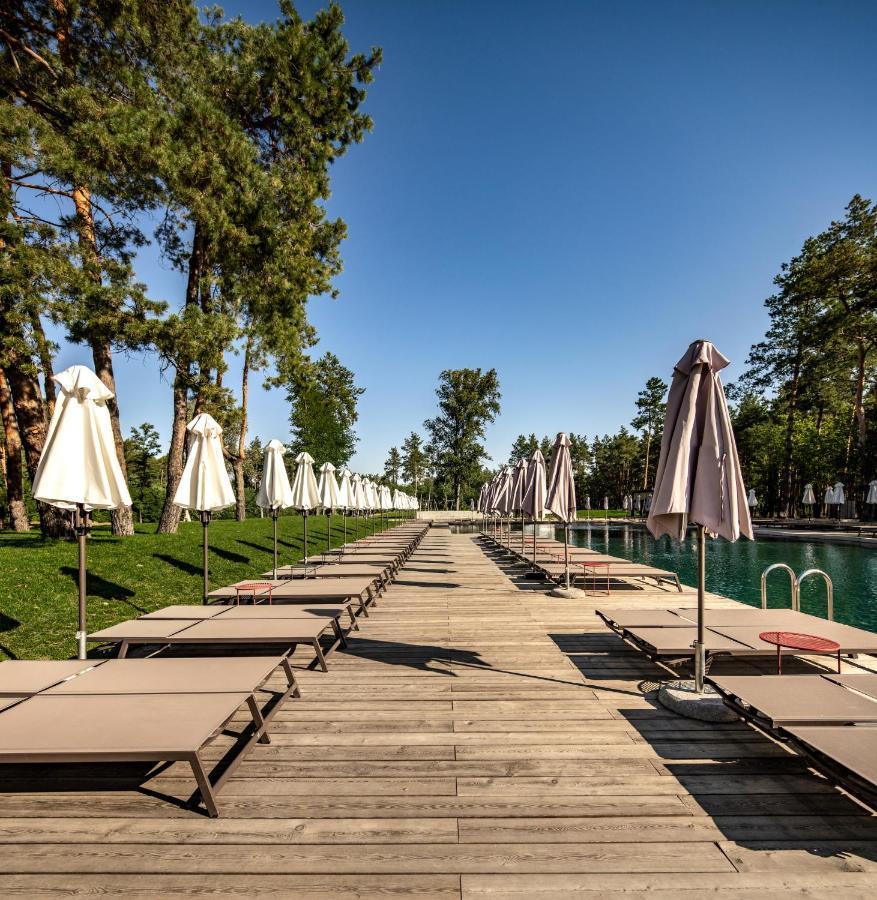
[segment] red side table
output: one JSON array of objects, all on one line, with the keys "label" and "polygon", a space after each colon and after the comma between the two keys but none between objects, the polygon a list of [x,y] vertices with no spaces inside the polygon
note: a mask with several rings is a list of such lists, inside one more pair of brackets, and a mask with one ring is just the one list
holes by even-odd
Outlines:
[{"label": "red side table", "polygon": [[831,653],[837,655],[837,672],[841,672],[840,646],[838,642],[826,638],[802,633],[779,631],[767,631],[759,634],[760,639],[777,647],[777,674],[782,674],[781,661],[781,652],[783,648],[806,651],[813,653]]},{"label": "red side table", "polygon": [[273,605],[273,597],[272,599],[273,585],[271,582],[247,582],[235,586],[236,594],[236,605],[240,605],[242,597],[252,595],[252,603],[257,604],[257,594],[267,591],[267,598],[269,605]]}]

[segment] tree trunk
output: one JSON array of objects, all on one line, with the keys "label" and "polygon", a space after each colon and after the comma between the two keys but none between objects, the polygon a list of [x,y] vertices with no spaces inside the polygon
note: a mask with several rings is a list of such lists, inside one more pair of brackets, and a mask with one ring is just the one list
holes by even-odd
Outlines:
[{"label": "tree trunk", "polygon": [[54,375],[53,362],[49,342],[46,337],[40,316],[32,313],[31,324],[37,346],[37,350],[44,379],[44,391],[46,407],[46,418],[49,423],[54,413],[56,398],[56,387],[53,379]]},{"label": "tree trunk", "polygon": [[11,528],[17,532],[30,531],[29,519],[24,501],[22,447],[12,397],[5,374],[0,368],[0,411],[2,415],[5,438],[7,502]]},{"label": "tree trunk", "polygon": [[243,364],[241,398],[241,418],[237,454],[234,464],[234,470],[237,500],[236,517],[238,521],[244,521],[246,517],[246,504],[244,474],[244,465],[246,457],[246,442],[248,419],[248,383],[252,345],[252,336],[248,334],[246,341]]},{"label": "tree trunk", "polygon": [[[90,189],[82,184],[73,188],[72,195],[76,211],[78,238],[84,269],[98,287],[102,285],[102,268],[96,240]],[[97,333],[90,342],[96,374],[113,394],[113,398],[107,403],[111,421],[117,458],[123,475],[127,476],[124,447],[120,423],[110,344],[108,339]],[[112,511],[112,533],[120,537],[134,534],[133,519],[131,507],[121,507]]]},{"label": "tree trunk", "polygon": [[868,349],[861,339],[857,341],[857,365],[856,386],[854,404],[854,413],[857,429],[857,444],[859,460],[859,476],[861,481],[866,475],[865,469],[867,458],[866,440],[867,436],[867,422],[864,404],[864,392],[867,370],[867,363]]},{"label": "tree trunk", "polygon": [[646,434],[645,457],[642,489],[647,491],[649,482],[650,452],[652,437],[651,428],[649,428]]},{"label": "tree trunk", "polygon": [[790,390],[787,410],[784,443],[784,453],[782,471],[780,482],[780,516],[789,517],[792,513],[792,462],[794,442],[794,430],[800,374],[799,361],[796,359],[790,384]]},{"label": "tree trunk", "polygon": [[178,373],[173,384],[173,418],[171,442],[167,457],[166,472],[166,495],[157,533],[176,533],[180,519],[180,508],[173,503],[173,498],[179,485],[183,469],[187,418],[187,391],[183,377]]}]

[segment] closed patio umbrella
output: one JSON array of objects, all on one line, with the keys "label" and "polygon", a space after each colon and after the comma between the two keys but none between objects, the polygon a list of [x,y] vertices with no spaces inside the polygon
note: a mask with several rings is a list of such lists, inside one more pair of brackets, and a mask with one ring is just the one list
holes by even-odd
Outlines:
[{"label": "closed patio umbrella", "polygon": [[262,476],[256,498],[257,505],[261,508],[270,510],[273,526],[273,573],[275,580],[278,560],[277,543],[277,521],[280,509],[288,507],[291,503],[291,490],[284,458],[286,448],[278,439],[272,439],[267,445],[265,450]]},{"label": "closed patio umbrella", "polygon": [[840,520],[842,513],[842,508],[846,502],[844,486],[840,481],[834,484],[833,492],[834,502],[837,506],[837,516]]},{"label": "closed patio umbrella", "polygon": [[570,524],[577,516],[575,490],[570,451],[571,441],[565,433],[558,433],[552,450],[550,472],[547,484],[546,509],[557,517],[564,525],[564,545],[565,587],[562,596],[571,596],[569,559],[569,532]]},{"label": "closed patio umbrella", "polygon": [[209,528],[212,513],[235,503],[235,497],[225,463],[221,439],[222,429],[209,414],[203,413],[195,417],[187,426],[191,439],[188,457],[173,502],[178,506],[198,512],[203,528],[203,578],[204,582],[203,603],[208,603],[209,583],[209,566],[208,562]]},{"label": "closed patio umbrella", "polygon": [[[367,500],[362,477],[357,473],[352,476],[351,484],[352,486],[352,501],[351,509],[358,514],[365,511]],[[356,537],[358,537],[358,520],[355,530]]]},{"label": "closed patio umbrella", "polygon": [[331,530],[332,514],[339,506],[339,487],[335,475],[335,467],[331,462],[326,462],[320,468],[320,478],[318,484],[318,491],[320,498],[320,504],[327,513],[327,551],[331,550]]},{"label": "closed patio umbrella", "polygon": [[753,534],[732,426],[719,372],[730,363],[709,341],[693,342],[675,367],[667,404],[660,454],[647,526],[656,539],[665,533],[678,540],[684,540],[689,522],[697,524],[698,548],[698,596],[697,639],[695,643],[695,684],[697,692],[703,694],[705,617],[705,534],[717,535],[734,542],[742,535],[752,540]]},{"label": "closed patio umbrella", "polygon": [[500,518],[500,537],[502,533],[501,519],[510,513],[512,468],[508,466],[504,466],[499,474],[499,478],[492,501],[494,510]]},{"label": "closed patio umbrella", "polygon": [[522,503],[523,512],[533,521],[533,567],[535,568],[537,549],[537,522],[544,518],[545,512],[546,488],[546,470],[544,456],[537,447],[531,454],[527,471],[527,482]]},{"label": "closed patio umbrella", "polygon": [[295,457],[296,469],[291,489],[291,507],[300,511],[304,518],[304,564],[308,563],[308,517],[310,512],[319,508],[320,504],[320,496],[316,478],[313,468],[314,460],[307,451],[302,451]]},{"label": "closed patio umbrella", "polygon": [[[815,496],[812,484],[808,483],[804,488],[802,502],[803,506],[812,506],[816,504]],[[877,484],[877,482],[873,482],[873,484]]]},{"label": "closed patio umbrella", "polygon": [[[524,533],[523,510],[522,504],[524,492],[526,488],[528,463],[526,459],[521,458],[513,468],[511,485],[510,490],[510,513],[520,513],[521,523],[521,548],[523,553],[524,545]],[[511,535],[509,531],[509,541],[511,541]]]},{"label": "closed patio umbrella", "polygon": [[871,504],[877,504],[877,480],[873,480],[869,483],[869,487],[866,499],[866,503]]},{"label": "closed patio umbrella", "polygon": [[76,633],[78,659],[85,659],[86,611],[87,536],[90,530],[90,511],[94,509],[110,510],[131,505],[131,498],[118,461],[107,402],[114,396],[93,371],[84,366],[74,365],[53,377],[62,395],[56,404],[32,486],[34,499],[62,509],[74,511],[74,523],[78,541],[78,629]]},{"label": "closed patio umbrella", "polygon": [[747,496],[747,505],[752,511],[758,504],[757,498],[754,489],[750,489]]},{"label": "closed patio umbrella", "polygon": [[353,489],[350,470],[346,466],[339,469],[338,488],[338,508],[342,509],[343,527],[343,543],[347,544],[347,513],[354,508],[353,497]]}]

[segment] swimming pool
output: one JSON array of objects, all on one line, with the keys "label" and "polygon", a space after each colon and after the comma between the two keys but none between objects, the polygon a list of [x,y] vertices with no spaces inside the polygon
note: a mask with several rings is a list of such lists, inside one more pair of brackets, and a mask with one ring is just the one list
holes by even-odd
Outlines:
[{"label": "swimming pool", "polygon": [[[826,543],[773,540],[729,542],[720,539],[707,542],[706,586],[708,590],[760,607],[760,579],[762,571],[772,563],[785,562],[798,574],[809,568],[821,568],[831,577],[834,587],[834,616],[837,621],[877,631],[877,553],[867,548]],[[678,572],[681,582],[692,586],[696,585],[696,536],[693,528],[684,542],[678,543],[664,537],[656,541],[643,529],[638,527],[594,525],[572,529],[570,543]],[[821,579],[813,578],[806,581],[801,590],[801,610],[825,617],[825,588]],[[768,585],[768,606],[789,606],[789,578],[781,571],[770,574]],[[563,540],[562,530],[557,530],[557,538]]]}]

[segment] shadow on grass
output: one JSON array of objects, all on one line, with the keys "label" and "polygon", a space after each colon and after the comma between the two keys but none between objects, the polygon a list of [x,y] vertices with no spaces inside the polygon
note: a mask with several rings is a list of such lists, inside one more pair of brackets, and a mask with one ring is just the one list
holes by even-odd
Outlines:
[{"label": "shadow on grass", "polygon": [[22,623],[18,620],[5,614],[0,611],[0,632],[10,631],[21,626]]},{"label": "shadow on grass", "polygon": [[210,552],[227,561],[235,563],[250,563],[250,557],[224,549],[220,547],[210,546]]},{"label": "shadow on grass", "polygon": [[[236,539],[237,543],[263,553],[272,554],[273,552],[273,545],[270,543],[266,545],[262,545],[249,541],[241,539]],[[278,540],[278,547],[281,542]]]},{"label": "shadow on grass", "polygon": [[[99,597],[106,600],[128,603],[131,607],[141,612],[145,612],[145,609],[132,602],[135,592],[117,583],[106,579],[91,572],[87,572],[87,592],[89,596]],[[74,585],[78,586],[78,569],[71,566],[64,566],[60,568],[60,573],[72,579]]]},{"label": "shadow on grass", "polygon": [[203,575],[202,568],[164,553],[154,553],[153,558],[163,561],[185,573],[191,575]]}]

